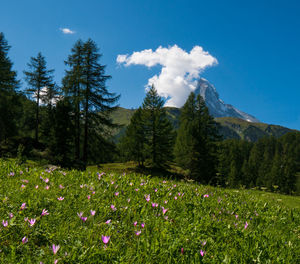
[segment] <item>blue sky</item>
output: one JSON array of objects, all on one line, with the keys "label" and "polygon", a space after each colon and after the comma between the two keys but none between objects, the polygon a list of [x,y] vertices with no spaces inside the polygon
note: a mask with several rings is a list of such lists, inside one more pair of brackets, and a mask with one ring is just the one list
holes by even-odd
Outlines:
[{"label": "blue sky", "polygon": [[[44,0],[12,0],[1,2],[0,29],[12,47],[9,54],[19,78],[25,84],[22,73],[31,56],[36,56],[39,51],[46,57],[49,68],[55,68],[55,80],[59,83],[64,74],[64,62],[76,40],[80,38],[84,40],[91,38],[97,43],[103,56],[100,61],[107,66],[106,71],[113,78],[107,83],[110,91],[121,94],[120,105],[128,108],[140,106],[145,94],[144,88],[150,78],[161,71],[160,65],[150,68],[140,65],[125,66],[116,64],[117,55],[130,54],[147,49],[156,50],[160,45],[166,48],[176,45],[186,52],[190,52],[194,46],[200,46],[218,61],[217,65],[204,69],[201,75],[215,86],[222,100],[256,117],[263,122],[282,125],[300,130],[300,63],[300,1],[278,1],[274,0],[246,1],[221,0],[217,1],[184,0],[87,0],[83,1],[75,0]],[[68,28],[76,34],[63,34],[60,28]]]}]

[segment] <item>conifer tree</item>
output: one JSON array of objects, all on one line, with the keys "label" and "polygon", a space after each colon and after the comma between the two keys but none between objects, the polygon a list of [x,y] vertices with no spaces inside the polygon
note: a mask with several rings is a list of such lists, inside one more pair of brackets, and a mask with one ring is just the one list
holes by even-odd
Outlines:
[{"label": "conifer tree", "polygon": [[46,89],[54,86],[53,81],[53,74],[54,70],[47,70],[45,57],[39,52],[37,57],[31,57],[29,64],[28,62],[29,71],[23,71],[26,76],[26,80],[30,87],[25,90],[34,97],[36,101],[36,118],[35,135],[35,139],[38,143],[39,139],[39,133],[40,115],[39,110],[40,112],[40,103],[43,99],[43,95],[42,93],[43,89]]},{"label": "conifer tree", "polygon": [[[182,113],[180,119],[180,127],[177,136],[175,150],[176,159],[185,168],[189,169],[190,178],[203,182],[208,183],[215,177],[217,161],[216,150],[216,143],[219,139],[217,125],[213,118],[209,114],[208,110],[203,99],[199,94],[196,98],[195,93],[191,93],[182,109]],[[185,160],[182,162],[179,160]]]},{"label": "conifer tree", "polygon": [[149,159],[152,166],[156,168],[163,168],[168,166],[168,162],[172,160],[173,146],[174,138],[174,134],[172,125],[168,119],[165,109],[163,107],[164,101],[158,94],[153,84],[147,93],[142,105],[143,113],[143,121],[144,130],[146,138],[146,150],[149,154]]},{"label": "conifer tree", "polygon": [[[107,127],[114,127],[108,115],[116,108],[115,103],[119,100],[119,96],[108,91],[106,85],[106,81],[112,77],[105,74],[105,65],[102,65],[98,62],[103,54],[98,53],[98,49],[96,43],[90,39],[84,43],[80,40],[76,42],[72,50],[72,54],[68,58],[66,63],[70,68],[66,73],[66,75],[63,81],[65,95],[69,97],[74,106],[75,128],[75,159],[79,161],[80,159],[85,167],[88,161],[88,156],[90,151],[89,146],[97,141],[100,145],[97,147],[102,148],[106,146],[110,146],[106,140],[104,135],[107,131]],[[81,156],[80,149],[81,144],[83,148]],[[81,142],[81,134],[83,138],[83,142]]]},{"label": "conifer tree", "polygon": [[62,81],[63,85],[64,96],[69,98],[70,101],[73,106],[73,110],[74,136],[75,159],[78,163],[81,157],[80,152],[81,125],[81,112],[83,97],[82,93],[83,77],[83,47],[84,43],[79,39],[75,44],[71,50],[71,54],[65,62],[65,64],[71,69],[66,70],[66,74]]},{"label": "conifer tree", "polygon": [[19,104],[17,100],[18,98],[16,90],[18,87],[19,83],[16,78],[16,71],[12,70],[13,63],[11,61],[8,56],[8,52],[10,48],[2,32],[0,32],[0,143],[3,139],[6,140],[10,136],[17,134],[17,129],[15,121],[18,110],[17,108]]},{"label": "conifer tree", "polygon": [[83,87],[82,91],[83,99],[83,112],[84,128],[83,151],[83,162],[86,164],[88,160],[89,147],[90,141],[89,142],[90,133],[99,138],[99,142],[106,140],[100,132],[104,132],[107,127],[113,128],[114,126],[109,116],[112,111],[116,109],[116,102],[119,100],[120,96],[108,91],[106,85],[106,81],[112,77],[105,74],[105,65],[101,65],[99,61],[102,55],[103,54],[98,53],[99,50],[95,42],[90,39],[84,43],[83,50],[84,55],[83,58]]},{"label": "conifer tree", "polygon": [[138,108],[136,112],[133,115],[123,137],[121,138],[120,143],[122,154],[128,160],[138,161],[139,166],[143,166],[145,160],[147,156],[146,154],[145,147],[146,140],[144,128],[143,111],[141,108]]}]

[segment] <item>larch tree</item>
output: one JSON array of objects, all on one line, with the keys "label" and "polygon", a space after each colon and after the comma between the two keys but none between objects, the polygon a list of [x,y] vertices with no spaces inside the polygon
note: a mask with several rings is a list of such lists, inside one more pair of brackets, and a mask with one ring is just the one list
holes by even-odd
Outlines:
[{"label": "larch tree", "polygon": [[37,57],[31,57],[29,64],[28,62],[29,71],[24,71],[25,78],[29,86],[30,87],[26,89],[27,93],[31,94],[36,101],[36,115],[35,120],[36,118],[35,133],[35,139],[38,143],[39,139],[40,109],[40,103],[43,99],[43,93],[46,89],[54,86],[53,81],[53,74],[54,70],[47,70],[46,61],[45,57],[39,52]]},{"label": "larch tree", "polygon": [[158,94],[153,84],[147,93],[142,105],[143,113],[143,124],[145,133],[146,141],[146,150],[149,154],[149,159],[152,166],[156,168],[163,168],[168,166],[168,162],[172,161],[173,155],[174,133],[172,124],[167,117],[166,110],[163,108],[164,104],[164,100]]},{"label": "larch tree", "polygon": [[10,48],[2,32],[0,32],[0,141],[5,140],[9,137],[17,133],[16,128],[15,119],[17,111],[18,103],[16,100],[17,98],[17,90],[19,83],[17,79],[17,73],[12,68],[13,64],[8,56],[8,52]]}]

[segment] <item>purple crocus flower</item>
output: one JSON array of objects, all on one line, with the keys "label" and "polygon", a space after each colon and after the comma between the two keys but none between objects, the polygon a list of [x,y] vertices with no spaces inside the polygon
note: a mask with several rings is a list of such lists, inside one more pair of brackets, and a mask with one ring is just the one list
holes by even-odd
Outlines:
[{"label": "purple crocus flower", "polygon": [[2,223],[3,226],[6,227],[8,226],[8,221],[3,220]]},{"label": "purple crocus flower", "polygon": [[45,209],[43,209],[41,215],[42,216],[49,215],[48,211]]},{"label": "purple crocus flower", "polygon": [[24,244],[28,242],[28,239],[25,235],[22,239],[22,243]]},{"label": "purple crocus flower", "polygon": [[36,220],[37,219],[32,219],[28,220],[28,221],[31,227],[32,226],[35,224]]},{"label": "purple crocus flower", "polygon": [[64,200],[64,197],[59,197],[56,199],[60,201]]},{"label": "purple crocus flower", "polygon": [[54,256],[56,254],[60,247],[60,245],[56,245],[54,244],[52,245],[52,249]]},{"label": "purple crocus flower", "polygon": [[145,198],[148,203],[150,200],[150,194],[146,195],[145,194]]},{"label": "purple crocus flower", "polygon": [[91,215],[94,216],[96,212],[95,210],[90,210]]},{"label": "purple crocus flower", "polygon": [[26,203],[22,203],[20,210],[24,210],[26,207]]},{"label": "purple crocus flower", "polygon": [[141,233],[141,231],[136,231],[135,233],[138,237]]},{"label": "purple crocus flower", "polygon": [[104,244],[107,244],[109,242],[110,238],[110,236],[103,236],[102,234],[101,238]]},{"label": "purple crocus flower", "polygon": [[200,255],[203,257],[205,253],[206,252],[201,249],[200,251]]}]

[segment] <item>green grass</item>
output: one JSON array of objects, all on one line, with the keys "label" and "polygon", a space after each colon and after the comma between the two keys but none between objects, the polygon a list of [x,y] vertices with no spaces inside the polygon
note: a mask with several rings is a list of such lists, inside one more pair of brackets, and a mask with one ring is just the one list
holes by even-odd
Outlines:
[{"label": "green grass", "polygon": [[[123,164],[114,164],[115,168],[101,168],[91,167],[87,172],[55,170],[51,171],[35,167],[27,169],[20,167],[13,162],[0,160],[0,263],[52,263],[56,260],[60,263],[299,263],[300,249],[299,245],[300,233],[300,220],[299,197],[294,197],[251,190],[234,190],[210,187],[182,180],[172,180],[132,173],[122,173]],[[110,236],[109,242],[105,246],[101,238],[101,236]],[[53,244],[61,246],[55,255],[51,249]],[[37,219],[32,227],[26,219]],[[41,216],[43,208],[49,211],[49,215]],[[76,214],[81,213],[88,220],[84,221]],[[23,244],[21,239],[26,236],[28,242]],[[150,202],[146,201],[145,195],[150,195]],[[103,169],[109,169],[106,174],[101,174]],[[26,203],[26,208],[21,210],[22,203]],[[91,216],[91,210],[95,210],[95,215]],[[58,197],[65,197],[61,202]],[[168,210],[164,213],[162,206]]]}]

